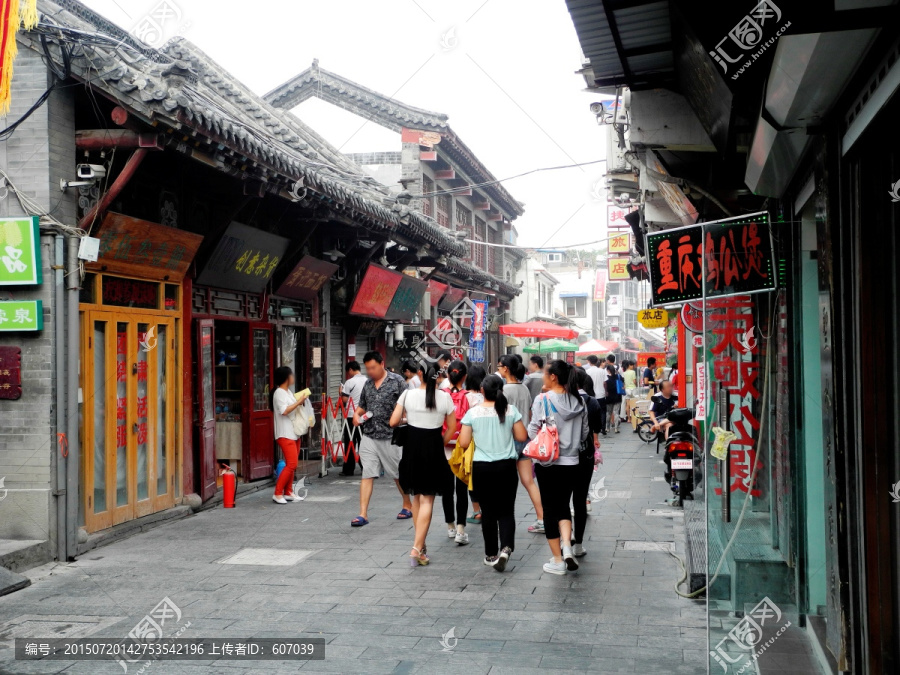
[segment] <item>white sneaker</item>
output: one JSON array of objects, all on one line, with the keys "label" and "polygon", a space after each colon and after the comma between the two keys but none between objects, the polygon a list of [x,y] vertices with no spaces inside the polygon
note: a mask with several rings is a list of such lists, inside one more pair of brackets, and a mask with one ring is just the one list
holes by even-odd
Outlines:
[{"label": "white sneaker", "polygon": [[586,551],[582,544],[574,544],[572,549],[574,557],[578,558],[586,555]]},{"label": "white sneaker", "polygon": [[448,527],[448,538],[455,538],[457,535],[457,531],[455,527],[456,526],[452,527]]},{"label": "white sneaker", "polygon": [[468,533],[464,532],[457,532],[455,535],[455,542],[459,545],[467,545],[469,542],[469,537]]},{"label": "white sneaker", "polygon": [[277,495],[273,495],[272,500],[273,498],[273,501],[279,504],[286,504],[288,503],[284,497],[282,496]]},{"label": "white sneaker", "polygon": [[304,497],[301,497],[296,494],[292,494],[290,495],[285,495],[284,498],[286,501],[299,502],[304,500]]},{"label": "white sneaker", "polygon": [[540,534],[545,534],[544,520],[536,520],[535,523],[528,527],[527,529],[529,533]]},{"label": "white sneaker", "polygon": [[591,512],[592,510],[591,500],[587,500],[586,503],[586,510],[587,512]]},{"label": "white sneaker", "polygon": [[505,547],[501,549],[501,550],[494,566],[495,570],[499,572],[503,572],[506,568],[510,555],[512,551],[509,547]]},{"label": "white sneaker", "polygon": [[494,567],[499,559],[495,556],[486,556],[483,560],[484,565]]},{"label": "white sneaker", "polygon": [[562,552],[565,566],[569,571],[573,571],[577,570],[579,566],[574,556],[573,551],[571,547],[563,547]]},{"label": "white sneaker", "polygon": [[547,573],[558,575],[565,575],[567,572],[567,566],[564,561],[556,562],[552,560],[543,565],[543,571]]}]

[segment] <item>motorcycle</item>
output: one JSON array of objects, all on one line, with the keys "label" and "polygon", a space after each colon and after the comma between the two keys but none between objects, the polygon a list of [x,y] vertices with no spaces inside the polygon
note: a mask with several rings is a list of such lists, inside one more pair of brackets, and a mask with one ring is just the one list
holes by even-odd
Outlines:
[{"label": "motorcycle", "polygon": [[683,506],[684,499],[693,499],[694,481],[696,471],[698,485],[700,481],[699,466],[702,455],[701,447],[694,428],[691,424],[694,414],[691,408],[674,408],[668,412],[665,418],[672,422],[665,444],[664,460],[667,466],[665,476],[676,496],[673,506]]}]

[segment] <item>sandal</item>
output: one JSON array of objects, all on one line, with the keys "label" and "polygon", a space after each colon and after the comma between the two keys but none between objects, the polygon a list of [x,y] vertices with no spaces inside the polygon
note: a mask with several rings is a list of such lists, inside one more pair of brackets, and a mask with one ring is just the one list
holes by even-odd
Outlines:
[{"label": "sandal", "polygon": [[473,514],[473,516],[466,519],[468,523],[477,524],[481,524],[481,511],[478,511]]},{"label": "sandal", "polygon": [[397,515],[397,519],[408,519],[412,518],[412,512],[408,509],[403,508]]},{"label": "sandal", "polygon": [[423,551],[415,547],[412,547],[412,551],[409,555],[410,559],[410,567],[424,566],[429,564],[430,560],[426,554],[423,546]]},{"label": "sandal", "polygon": [[368,524],[369,522],[367,519],[361,516],[356,516],[351,522],[351,527],[360,527]]}]

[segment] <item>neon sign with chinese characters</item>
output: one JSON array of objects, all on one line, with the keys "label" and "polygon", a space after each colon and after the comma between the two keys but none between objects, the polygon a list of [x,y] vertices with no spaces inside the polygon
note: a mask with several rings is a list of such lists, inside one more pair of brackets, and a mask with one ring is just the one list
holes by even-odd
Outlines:
[{"label": "neon sign with chinese characters", "polygon": [[686,302],[704,297],[704,289],[708,298],[769,291],[777,288],[769,219],[765,211],[749,215],[648,234],[646,252],[651,281],[652,304],[660,305]]}]

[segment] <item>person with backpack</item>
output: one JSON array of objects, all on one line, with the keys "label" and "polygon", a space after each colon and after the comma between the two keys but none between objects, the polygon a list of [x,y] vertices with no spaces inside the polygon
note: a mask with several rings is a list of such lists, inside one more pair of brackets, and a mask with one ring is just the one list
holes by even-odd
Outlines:
[{"label": "person with backpack", "polygon": [[589,498],[590,486],[595,467],[601,461],[599,433],[601,420],[604,414],[594,395],[592,378],[583,370],[578,368],[575,372],[579,388],[579,393],[586,406],[590,432],[586,438],[579,454],[578,477],[573,494],[573,555],[580,558],[587,554],[583,546],[583,538],[586,525],[587,513],[591,511],[591,502]]},{"label": "person with backpack", "polygon": [[[470,540],[465,530],[469,499],[468,492],[468,484],[451,473],[447,488],[442,494],[442,501],[448,537],[455,540],[458,545],[467,545]],[[457,431],[445,447],[445,456],[449,460],[456,443],[461,427],[461,422],[470,407],[470,392],[466,391],[467,368],[463,361],[452,361],[448,366],[448,379],[450,386],[446,391],[450,395],[454,405],[455,417],[457,421]],[[456,499],[455,512],[454,509],[454,494]]]},{"label": "person with backpack", "polygon": [[452,473],[444,455],[443,448],[448,439],[456,433],[456,420],[451,398],[446,392],[438,390],[438,373],[435,367],[420,365],[418,371],[422,384],[419,389],[406,389],[399,397],[390,419],[390,427],[395,428],[406,422],[406,436],[399,465],[399,484],[404,493],[412,497],[412,507],[415,530],[415,541],[410,553],[410,566],[414,567],[427,565],[430,561],[425,549],[427,535],[432,517],[434,498],[445,490],[448,483],[447,475]]},{"label": "person with backpack", "polygon": [[607,374],[607,378],[605,382],[607,409],[609,415],[608,428],[619,434],[620,415],[619,415],[624,389],[624,380],[621,375],[617,372],[616,367],[611,363],[606,366]]},{"label": "person with backpack", "polygon": [[544,572],[559,575],[579,569],[571,545],[572,525],[570,503],[578,477],[579,454],[589,431],[589,422],[586,408],[580,395],[574,368],[562,360],[552,360],[545,369],[544,382],[547,392],[536,398],[532,406],[528,435],[533,440],[540,434],[558,438],[558,456],[544,464],[538,463],[535,468],[544,514],[545,535],[553,558],[542,567]]},{"label": "person with backpack", "polygon": [[503,379],[496,375],[489,375],[482,382],[483,402],[469,409],[463,419],[459,440],[461,445],[467,445],[474,440],[475,449],[472,473],[473,486],[480,495],[482,511],[482,531],[485,549],[484,563],[499,572],[504,571],[515,545],[515,502],[518,485],[516,441],[524,441],[528,436],[519,410],[508,402],[503,392],[504,386]]},{"label": "person with backpack", "polygon": [[[468,373],[465,381],[467,393],[466,397],[470,408],[480,404],[485,400],[481,389],[482,383],[487,374],[485,369],[481,366],[473,365],[468,368]],[[472,524],[481,524],[482,520],[482,515],[480,503],[477,499],[477,494],[474,490],[469,492],[469,497],[471,501],[473,509],[473,515],[467,518],[466,522]]]}]

